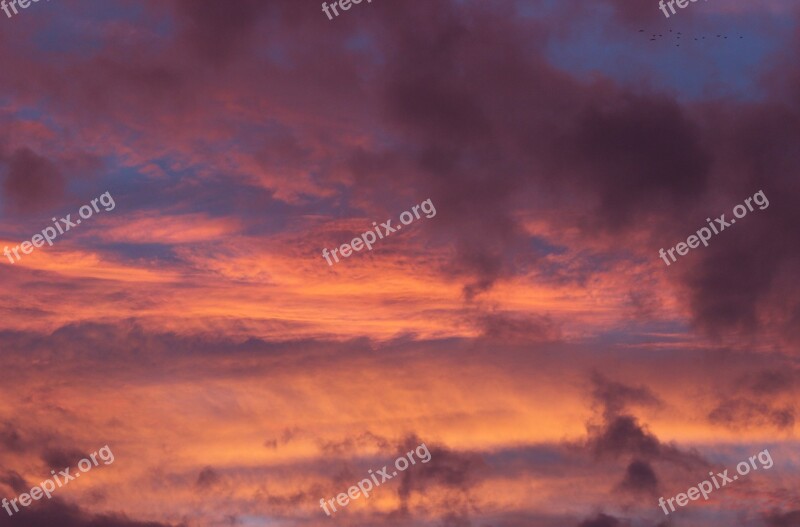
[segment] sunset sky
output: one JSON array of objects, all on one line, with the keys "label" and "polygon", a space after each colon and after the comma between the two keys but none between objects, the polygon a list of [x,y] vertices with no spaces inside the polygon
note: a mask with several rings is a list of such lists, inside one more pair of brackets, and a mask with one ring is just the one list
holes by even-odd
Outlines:
[{"label": "sunset sky", "polygon": [[[800,415],[800,7],[795,0],[713,0],[693,2],[666,19],[655,0],[364,0],[329,20],[317,0],[42,0],[0,16],[0,248],[12,251],[0,257],[0,498],[12,500],[106,445],[115,458],[10,516],[0,507],[0,527],[800,527]],[[424,442],[432,455],[328,516],[320,506]],[[667,515],[658,504],[767,449],[773,462]],[[768,201],[667,266],[659,255],[760,192]],[[331,265],[322,256],[390,219],[401,229]],[[74,227],[27,254],[18,248],[70,214]],[[401,225],[399,215],[428,200],[436,212]]]}]

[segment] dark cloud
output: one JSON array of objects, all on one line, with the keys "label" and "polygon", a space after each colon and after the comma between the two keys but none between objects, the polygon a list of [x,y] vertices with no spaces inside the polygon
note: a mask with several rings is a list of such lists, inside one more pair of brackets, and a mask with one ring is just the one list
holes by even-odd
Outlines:
[{"label": "dark cloud", "polygon": [[593,188],[600,201],[596,221],[617,232],[626,230],[634,219],[644,217],[654,204],[685,205],[706,191],[711,163],[709,155],[700,144],[700,134],[688,115],[676,102],[664,97],[635,95],[623,91],[609,95],[607,100],[599,101],[585,109],[572,126],[573,132],[558,138],[557,151],[571,161],[567,165],[588,186]]},{"label": "dark cloud", "polygon": [[463,511],[458,512],[450,512],[442,515],[441,522],[442,527],[472,527],[472,523],[469,518],[469,514]]},{"label": "dark cloud", "polygon": [[782,392],[791,390],[795,385],[797,375],[794,371],[774,370],[766,370],[750,375],[750,387],[757,395],[774,395]]},{"label": "dark cloud", "polygon": [[649,460],[665,462],[688,470],[709,467],[709,462],[695,450],[684,451],[677,447],[670,444],[664,444],[633,416],[627,415],[621,415],[611,419],[600,426],[589,426],[590,433],[587,446],[598,458],[609,458],[614,459],[634,456]]},{"label": "dark cloud", "polygon": [[199,56],[218,66],[233,58],[236,54],[246,50],[246,45],[256,28],[259,16],[264,12],[268,3],[255,0],[241,0],[231,4],[226,4],[211,0],[178,0],[176,18],[181,24],[182,36]]},{"label": "dark cloud", "polygon": [[218,473],[211,467],[204,467],[199,474],[196,482],[196,486],[203,488],[209,488],[214,486],[220,482],[220,477]]},{"label": "dark cloud", "polygon": [[[629,527],[632,525],[630,521],[626,520],[622,520],[610,515],[599,513],[596,517],[590,518],[581,522],[577,527]],[[666,522],[661,522],[653,527],[667,527],[668,523]]]},{"label": "dark cloud", "polygon": [[482,328],[484,338],[500,342],[515,343],[549,341],[558,340],[561,334],[559,327],[547,316],[534,316],[529,314],[521,315],[516,315],[512,313],[501,313],[495,312],[482,315],[476,320],[478,327]]},{"label": "dark cloud", "polygon": [[26,444],[17,428],[13,426],[10,422],[3,422],[0,426],[0,445],[4,449],[13,452],[21,452],[26,450]]},{"label": "dark cloud", "polygon": [[[396,126],[410,150],[406,155],[416,160],[420,186],[427,189],[437,207],[436,230],[453,236],[457,254],[446,271],[465,280],[464,293],[468,300],[489,288],[498,278],[515,274],[514,258],[525,258],[533,262],[537,254],[528,247],[525,234],[511,214],[514,193],[524,181],[515,167],[504,165],[504,153],[498,147],[494,129],[506,123],[493,122],[490,108],[503,102],[495,97],[499,92],[508,93],[507,86],[519,82],[526,86],[531,79],[514,78],[531,73],[512,64],[504,73],[501,87],[492,65],[503,66],[519,57],[503,53],[520,44],[506,34],[495,34],[494,23],[474,25],[461,18],[459,9],[446,3],[432,5],[403,7],[388,6],[387,14],[398,17],[391,24],[391,36],[382,43],[391,60],[383,95],[383,104],[392,125]],[[485,38],[504,59],[503,64],[489,63],[489,55],[479,42]]]},{"label": "dark cloud", "polygon": [[415,450],[424,443],[431,455],[431,459],[426,463],[421,464],[427,469],[423,471],[417,471],[420,475],[418,481],[436,482],[451,487],[456,487],[463,490],[469,488],[474,482],[475,478],[479,472],[487,468],[485,461],[481,455],[477,453],[456,451],[439,444],[428,444],[416,436],[410,436],[403,441],[397,455],[404,455],[408,451]]},{"label": "dark cloud", "polygon": [[27,491],[31,488],[22,476],[15,471],[11,470],[4,473],[0,478],[0,482],[8,486],[14,493],[19,494]]},{"label": "dark cloud", "polygon": [[391,28],[395,33],[384,45],[392,60],[384,98],[388,115],[410,147],[408,154],[418,160],[419,185],[429,188],[440,210],[436,229],[453,234],[457,253],[447,272],[465,278],[464,292],[467,300],[491,287],[497,280],[517,274],[519,260],[536,266],[543,253],[534,247],[514,212],[526,207],[525,196],[570,196],[568,206],[584,211],[574,215],[576,225],[588,235],[601,231],[619,234],[630,230],[641,220],[691,205],[708,190],[711,156],[702,143],[702,130],[687,111],[671,98],[656,94],[636,94],[607,82],[585,85],[552,68],[537,52],[546,29],[524,32],[503,20],[493,24],[474,24],[464,15],[464,7],[442,3],[431,9],[404,8],[399,22]]},{"label": "dark cloud", "polygon": [[732,398],[719,403],[707,416],[712,423],[723,425],[732,429],[743,429],[755,427],[772,426],[779,429],[792,429],[795,422],[795,410],[793,406],[773,407],[769,403],[740,398]]},{"label": "dark cloud", "polygon": [[367,447],[375,447],[381,450],[387,450],[390,446],[390,441],[369,431],[365,431],[357,436],[348,437],[340,441],[323,441],[319,442],[319,447],[325,455],[332,455],[339,456],[348,454],[350,452]]},{"label": "dark cloud", "polygon": [[662,404],[661,400],[647,388],[642,386],[636,387],[628,386],[618,382],[613,381],[594,371],[591,379],[593,386],[592,396],[594,400],[602,406],[604,415],[608,418],[618,415],[625,410],[628,406],[634,405],[659,408]]},{"label": "dark cloud", "polygon": [[596,517],[582,521],[577,527],[622,527],[624,524],[618,519],[612,516],[601,513],[596,516]]},{"label": "dark cloud", "polygon": [[314,502],[318,502],[320,494],[311,491],[307,492],[299,492],[285,496],[270,495],[263,499],[270,507],[274,513],[289,514],[303,504]]},{"label": "dark cloud", "polygon": [[[705,215],[716,218],[721,212],[731,219],[733,207],[759,191],[763,191],[770,204],[763,211],[756,207],[730,229],[713,238],[712,250],[704,250],[702,257],[689,266],[683,279],[696,327],[713,335],[734,335],[749,342],[758,334],[793,342],[797,335],[795,322],[800,304],[799,283],[796,262],[800,255],[800,247],[791,241],[797,239],[800,213],[796,204],[800,199],[800,190],[793,181],[784,175],[800,170],[800,161],[791,153],[790,142],[800,140],[800,124],[798,107],[766,105],[740,112],[730,108],[714,116],[719,126],[730,131],[715,138],[715,142],[724,144],[727,164],[738,167],[737,173],[729,180],[730,190],[723,195],[729,196],[727,205],[707,206]],[[759,139],[770,137],[770,142]]]},{"label": "dark cloud", "polygon": [[636,459],[631,462],[627,467],[625,477],[619,486],[621,489],[634,494],[643,493],[649,495],[657,495],[658,491],[658,479],[652,467],[648,462]]},{"label": "dark cloud", "polygon": [[[609,380],[596,372],[592,376],[592,393],[597,409],[602,411],[602,421],[598,424],[589,424],[586,446],[598,459],[608,458],[613,459],[633,458],[627,470],[626,481],[648,480],[648,468],[652,473],[652,467],[638,464],[648,461],[660,461],[688,469],[708,466],[708,462],[694,450],[684,451],[673,445],[663,443],[632,415],[623,412],[628,406],[635,405],[658,408],[662,405],[661,400],[646,387],[634,387]],[[652,478],[654,485],[657,480],[653,471]]]},{"label": "dark cloud", "polygon": [[306,434],[305,431],[297,427],[284,429],[280,436],[281,437],[272,438],[265,440],[264,445],[266,448],[277,449],[280,444],[287,444],[302,434]]},{"label": "dark cloud", "polygon": [[[401,473],[401,482],[398,492],[401,501],[400,512],[405,513],[408,509],[408,501],[413,492],[425,493],[426,489],[436,486],[442,486],[460,493],[459,503],[467,499],[469,491],[487,472],[488,466],[484,458],[478,453],[454,451],[442,445],[424,443],[432,457],[427,463],[422,463],[418,459],[414,471],[410,468]],[[398,450],[398,456],[403,455],[407,452],[420,446],[423,442],[419,437],[412,435],[402,441]],[[456,518],[462,518],[459,514]]]},{"label": "dark cloud", "polygon": [[74,505],[68,504],[57,498],[32,503],[32,505],[11,516],[4,513],[0,515],[0,527],[6,526],[27,527],[52,527],[56,524],[60,527],[188,527],[182,524],[178,526],[157,522],[141,522],[129,519],[123,514],[110,514],[94,515]]},{"label": "dark cloud", "polygon": [[591,376],[592,390],[592,397],[596,405],[602,410],[603,424],[598,426],[594,425],[589,427],[590,432],[589,443],[590,449],[599,457],[610,455],[615,457],[626,454],[638,455],[653,458],[659,454],[661,447],[660,442],[642,426],[634,416],[621,413],[629,406],[636,404],[647,406],[657,406],[661,404],[659,399],[646,387],[633,387],[610,380],[595,371]]},{"label": "dark cloud", "polygon": [[[760,368],[738,375],[734,381],[721,390],[713,406],[708,412],[708,418],[711,423],[725,427],[731,430],[742,430],[758,428],[775,428],[779,430],[789,431],[794,427],[797,409],[795,393],[795,381],[798,377],[797,371],[790,362],[781,360],[769,366],[765,361]],[[744,355],[738,360],[746,360]]]},{"label": "dark cloud", "polygon": [[658,439],[639,424],[637,419],[632,416],[624,415],[613,418],[591,436],[589,443],[594,452],[599,456],[610,455],[615,457],[628,454],[642,456],[652,459],[661,453],[661,445]]},{"label": "dark cloud", "polygon": [[[534,250],[514,211],[531,208],[524,200],[537,197],[538,214],[547,218],[548,197],[571,212],[569,221],[559,214],[558,222],[576,227],[586,239],[602,233],[623,244],[626,233],[639,231],[655,245],[685,237],[704,224],[688,224],[684,218],[715,216],[762,188],[774,203],[768,210],[751,213],[744,222],[712,239],[712,246],[693,252],[671,276],[685,286],[687,303],[696,328],[710,333],[737,330],[750,334],[769,328],[796,337],[800,310],[796,261],[800,251],[797,244],[800,192],[789,176],[800,168],[791,144],[800,138],[798,108],[773,104],[688,106],[670,95],[644,90],[634,91],[607,78],[584,83],[554,69],[543,58],[538,44],[548,30],[535,26],[524,31],[507,21],[473,24],[468,5],[440,3],[433,9],[387,8],[394,17],[382,46],[390,61],[383,98],[389,119],[402,137],[408,155],[418,160],[418,185],[429,189],[441,211],[435,229],[449,233],[457,251],[447,272],[462,279],[467,300],[520,271],[515,262],[522,259],[538,268],[542,253]],[[612,1],[619,17],[627,25],[662,16],[656,7]],[[719,174],[718,166],[736,166],[734,173]],[[728,198],[731,204],[716,210]]]},{"label": "dark cloud", "polygon": [[771,513],[766,516],[766,523],[768,527],[796,527],[800,526],[800,509],[784,512],[775,512]]},{"label": "dark cloud", "polygon": [[65,181],[56,165],[46,158],[37,154],[27,147],[16,149],[7,159],[0,159],[5,162],[6,168],[3,186],[7,206],[18,212],[36,212],[56,204],[63,195],[65,190]]},{"label": "dark cloud", "polygon": [[77,449],[67,448],[68,449],[56,448],[49,448],[42,455],[42,459],[49,468],[56,470],[60,470],[69,467],[75,467],[81,459],[88,458],[87,454]]},{"label": "dark cloud", "polygon": [[[686,283],[691,291],[691,304],[698,326],[713,333],[725,328],[745,334],[752,333],[758,327],[759,321],[758,306],[760,297],[769,289],[775,269],[772,257],[739,243],[737,248],[727,248],[721,240],[716,240],[718,247],[694,267]],[[721,268],[723,260],[729,263]]]},{"label": "dark cloud", "polygon": [[657,5],[649,2],[627,2],[624,0],[606,0],[602,3],[613,6],[615,16],[624,24],[629,27],[647,27],[654,26],[656,20],[661,20],[653,14],[661,15]]}]

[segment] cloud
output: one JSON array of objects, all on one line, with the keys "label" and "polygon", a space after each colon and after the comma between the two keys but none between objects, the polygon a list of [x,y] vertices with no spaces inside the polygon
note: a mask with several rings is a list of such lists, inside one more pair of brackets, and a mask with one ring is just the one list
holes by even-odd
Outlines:
[{"label": "cloud", "polygon": [[623,525],[620,520],[612,516],[601,513],[596,516],[596,517],[582,521],[577,527],[622,527]]},{"label": "cloud", "polygon": [[[747,440],[703,420],[726,426],[752,419],[755,434],[794,422],[794,406],[760,397],[792,397],[791,383],[770,358],[735,367],[706,358],[719,342],[694,342],[700,332],[768,334],[746,358],[800,336],[797,270],[797,87],[778,97],[776,81],[764,80],[762,97],[741,102],[706,84],[702,99],[685,103],[686,92],[658,86],[657,75],[680,69],[673,80],[695,86],[700,76],[721,84],[716,64],[754,64],[742,78],[758,78],[762,68],[751,53],[781,42],[759,39],[726,61],[700,52],[665,57],[627,38],[626,30],[661,16],[655,6],[614,0],[560,2],[468,1],[367,3],[330,22],[316,5],[290,0],[123,2],[86,0],[98,9],[72,10],[52,2],[2,34],[4,117],[16,122],[2,175],[8,203],[57,203],[63,183],[76,190],[107,182],[122,207],[52,250],[36,252],[61,264],[7,267],[2,321],[8,422],[0,427],[2,456],[17,463],[4,481],[15,487],[44,460],[60,463],[74,455],[27,422],[49,422],[81,445],[112,432],[131,453],[75,490],[77,499],[94,500],[80,489],[103,485],[108,510],[148,510],[149,518],[192,518],[201,523],[304,523],[318,498],[359,480],[376,457],[406,451],[431,437],[432,462],[411,468],[349,518],[365,524],[437,522],[449,525],[573,525],[602,510],[658,515],[647,496],[620,496],[613,485],[647,490],[674,485],[674,473],[706,463],[681,442]],[[341,267],[326,270],[318,253],[320,232],[350,234],[430,196],[439,213]],[[656,260],[654,250],[763,186],[772,203],[667,270]],[[91,163],[46,146],[71,144],[105,162],[101,181],[72,177]],[[586,54],[592,73],[576,74],[568,48],[597,33],[608,36]],[[122,520],[62,510],[66,522],[102,527]],[[717,388],[749,369],[760,373],[720,400]],[[603,514],[582,522],[592,527],[624,524],[625,520]],[[603,67],[609,58],[627,70],[625,79]],[[748,31],[764,30],[761,19],[746,17]],[[784,78],[798,77],[789,52]],[[169,503],[157,502],[165,484],[170,484]]]},{"label": "cloud", "polygon": [[6,485],[14,492],[18,494],[28,491],[31,488],[20,474],[12,470],[13,471],[6,471],[0,478],[0,482]]},{"label": "cloud", "polygon": [[209,488],[214,486],[220,481],[220,477],[218,473],[211,467],[206,466],[202,469],[199,474],[196,483],[197,486],[203,488]]},{"label": "cloud", "polygon": [[[273,449],[278,449],[279,444],[283,445],[287,444],[302,435],[306,435],[306,431],[298,427],[293,427],[284,429],[280,437],[271,438],[264,441],[264,446]],[[328,448],[327,443],[322,448]]]},{"label": "cloud", "polygon": [[652,495],[657,495],[658,491],[658,479],[651,465],[645,461],[635,459],[628,465],[624,480],[620,483],[619,487],[623,490],[634,494],[641,493]]},{"label": "cloud", "polygon": [[230,5],[222,4],[213,0],[177,0],[175,18],[181,23],[181,36],[197,55],[215,65],[221,65],[231,60],[238,54],[249,51],[247,44],[257,26],[259,16],[265,12],[268,4],[254,0],[242,0]]},{"label": "cloud", "polygon": [[0,427],[0,446],[4,449],[14,452],[22,452],[26,450],[27,446],[20,433],[17,428],[13,426],[10,422],[6,421]]},{"label": "cloud", "polygon": [[7,159],[0,159],[6,163],[6,172],[3,183],[6,205],[17,212],[28,213],[41,211],[56,204],[63,195],[65,190],[65,181],[56,165],[46,158],[37,154],[28,147],[17,148]]},{"label": "cloud", "polygon": [[495,342],[514,343],[552,341],[560,339],[561,333],[556,323],[550,318],[546,316],[537,316],[529,314],[516,314],[508,312],[493,312],[479,316],[476,322],[477,326],[482,329],[482,336]]},{"label": "cloud", "polygon": [[49,468],[58,470],[70,467],[75,467],[81,459],[88,458],[87,454],[77,449],[71,448],[66,449],[56,448],[49,448],[42,455],[42,459]]},{"label": "cloud", "polygon": [[287,495],[270,495],[265,498],[266,503],[270,505],[270,509],[273,513],[286,514],[290,514],[294,511],[296,511],[298,507],[311,502],[318,502],[319,498],[319,494],[312,491],[307,492],[302,491]]},{"label": "cloud", "polygon": [[[652,472],[652,467],[640,464],[648,460],[664,462],[687,469],[708,466],[708,462],[698,453],[693,450],[686,452],[673,445],[663,443],[632,415],[622,412],[630,405],[636,404],[647,407],[661,407],[662,401],[646,387],[633,387],[609,380],[595,372],[592,376],[593,391],[592,396],[602,412],[602,421],[598,424],[589,424],[586,446],[598,459],[607,458],[615,459],[629,457],[634,458],[627,470],[626,481],[637,479],[648,480],[648,469]],[[654,472],[652,474],[653,483],[657,481]]]},{"label": "cloud", "polygon": [[749,375],[750,387],[756,395],[775,395],[792,389],[798,376],[796,372],[783,370],[765,370]]},{"label": "cloud", "polygon": [[766,522],[768,527],[795,527],[800,524],[800,509],[784,512],[774,512],[766,515]]},{"label": "cloud", "polygon": [[[366,431],[356,436],[349,437],[339,441],[323,441],[319,442],[319,447],[324,454],[330,456],[339,456],[358,451],[371,447],[376,448],[380,451],[386,451],[390,445],[390,441],[369,431]],[[295,434],[284,435],[286,442]]]},{"label": "cloud", "polygon": [[609,455],[613,456],[628,455],[628,454],[642,456],[652,459],[660,455],[662,450],[659,440],[642,426],[635,417],[624,415],[612,418],[604,426],[594,429],[589,441],[590,448],[599,456]]},{"label": "cloud", "polygon": [[[431,454],[431,460],[424,464],[417,462],[420,470],[407,470],[401,473],[401,482],[398,492],[400,499],[400,513],[408,512],[408,502],[413,491],[423,494],[438,486],[456,490],[462,495],[462,499],[466,499],[470,489],[482,479],[480,475],[485,474],[488,467],[482,456],[476,453],[460,452],[450,449],[445,446],[425,442]],[[404,440],[399,452],[407,452],[419,446],[423,441],[415,435],[411,435]]]},{"label": "cloud", "polygon": [[615,416],[626,410],[628,406],[635,405],[658,408],[664,403],[650,390],[644,386],[633,387],[608,379],[597,372],[593,372],[591,380],[593,385],[592,396],[596,402],[602,405],[604,414],[607,418]]},{"label": "cloud", "polygon": [[720,402],[707,416],[712,423],[723,425],[733,429],[744,429],[757,427],[772,426],[776,428],[790,430],[794,427],[795,419],[795,410],[793,406],[773,407],[768,403],[741,398],[731,398]]},{"label": "cloud", "polygon": [[[0,515],[0,527],[6,526],[27,527],[51,527],[55,525],[62,527],[174,527],[170,524],[155,522],[141,522],[128,519],[124,514],[108,514],[94,515],[77,506],[68,504],[57,498],[33,503],[28,509],[22,509],[12,517],[5,514]],[[176,527],[187,527],[183,524]]]}]

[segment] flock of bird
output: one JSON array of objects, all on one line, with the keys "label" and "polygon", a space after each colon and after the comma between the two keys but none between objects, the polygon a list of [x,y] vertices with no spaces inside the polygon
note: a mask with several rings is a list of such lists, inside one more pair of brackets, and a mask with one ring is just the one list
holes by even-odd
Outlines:
[{"label": "flock of bird", "polygon": [[[653,34],[649,41],[654,41],[660,39],[658,38],[663,38],[663,34]],[[675,40],[679,41],[681,40],[682,32],[678,32],[673,34]],[[705,40],[707,38],[704,36],[700,37],[694,37],[695,41]],[[719,38],[728,39],[728,36],[717,34],[716,37]],[[645,30],[644,29],[640,29],[639,32],[644,34]],[[680,42],[678,42],[675,46],[680,47]],[[739,39],[743,39],[743,35],[739,35]],[[693,37],[686,37],[687,41]],[[670,28],[669,33],[674,33]],[[669,35],[666,36],[669,37]]]}]

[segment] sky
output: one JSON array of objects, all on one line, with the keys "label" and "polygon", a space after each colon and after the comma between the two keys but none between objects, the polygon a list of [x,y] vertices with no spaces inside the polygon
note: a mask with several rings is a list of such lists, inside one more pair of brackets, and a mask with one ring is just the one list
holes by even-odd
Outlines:
[{"label": "sky", "polygon": [[[800,33],[798,4],[787,0],[693,2],[666,17],[655,0],[372,0],[328,16],[317,1],[291,0],[46,0],[0,13],[0,258],[0,497],[16,503],[0,512],[0,527],[402,527],[800,527],[800,454],[796,437],[800,370],[800,155]],[[20,496],[69,467],[78,476],[41,499]],[[725,472],[736,479],[681,506],[681,494]],[[364,496],[351,489],[386,466],[389,477]],[[76,467],[105,446],[105,457],[85,471]],[[402,470],[395,460],[416,451],[416,462]]]}]

